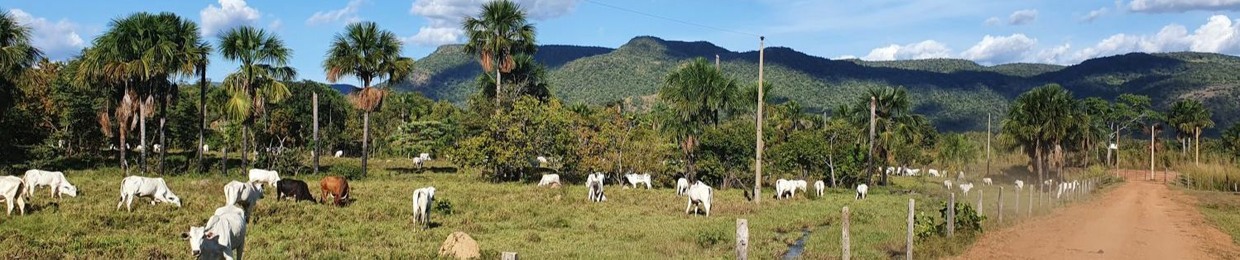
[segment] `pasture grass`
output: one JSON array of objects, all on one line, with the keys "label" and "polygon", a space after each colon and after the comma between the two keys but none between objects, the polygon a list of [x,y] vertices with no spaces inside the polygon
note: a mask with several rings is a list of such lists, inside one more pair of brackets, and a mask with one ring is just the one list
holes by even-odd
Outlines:
[{"label": "pasture grass", "polygon": [[1237,173],[1235,166],[1215,163],[1204,163],[1199,165],[1195,165],[1191,163],[1185,163],[1184,165],[1178,166],[1173,169],[1181,174],[1176,180],[1167,180],[1188,188],[1199,190],[1222,191],[1230,191],[1235,192],[1240,191],[1240,174]]},{"label": "pasture grass", "polygon": [[1184,190],[1185,193],[1197,198],[1197,207],[1200,211],[1210,223],[1225,233],[1231,236],[1233,243],[1240,243],[1240,214],[1236,214],[1240,209],[1240,194],[1228,192],[1193,190]]}]

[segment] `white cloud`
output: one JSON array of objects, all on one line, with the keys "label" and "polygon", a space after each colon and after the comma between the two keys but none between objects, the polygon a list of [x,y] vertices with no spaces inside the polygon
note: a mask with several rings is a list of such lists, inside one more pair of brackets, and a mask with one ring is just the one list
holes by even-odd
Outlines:
[{"label": "white cloud", "polygon": [[1037,46],[1037,40],[1028,37],[1023,34],[1014,34],[1010,36],[995,36],[987,35],[978,43],[960,54],[962,58],[971,60],[985,64],[997,64],[1021,61],[1026,59],[1025,55]]},{"label": "white cloud", "polygon": [[1036,20],[1039,14],[1038,10],[1032,9],[1026,9],[1013,12],[1009,17],[1008,24],[1011,25],[1022,25],[1030,23]]},{"label": "white cloud", "polygon": [[1163,52],[1186,51],[1234,54],[1240,53],[1240,22],[1231,19],[1224,15],[1216,15],[1209,18],[1207,22],[1190,33],[1186,27],[1175,24],[1167,25],[1154,35],[1138,35],[1116,34],[1101,41],[1095,45],[1081,50],[1072,55],[1070,62],[1077,62],[1087,59],[1133,52]]},{"label": "white cloud", "polygon": [[84,46],[85,42],[77,32],[79,26],[64,19],[54,22],[42,17],[35,17],[28,13],[20,9],[10,9],[9,11],[18,23],[22,24],[31,28],[31,44],[43,51],[48,58],[54,60],[65,60],[77,54]]},{"label": "white cloud", "polygon": [[1044,63],[1059,64],[1066,60],[1071,48],[1070,44],[1065,43],[1065,44],[1047,49],[1040,50],[1028,57],[1026,57],[1024,61],[1029,62]]},{"label": "white cloud", "polygon": [[1194,10],[1215,11],[1240,11],[1240,0],[1133,0],[1128,5],[1129,9],[1134,12],[1155,13],[1185,12]]},{"label": "white cloud", "polygon": [[261,16],[258,10],[248,6],[244,0],[218,0],[219,6],[212,4],[200,11],[202,23],[202,36],[213,36],[220,32],[237,26],[246,25],[253,25]]},{"label": "white cloud", "polygon": [[984,21],[984,23],[985,25],[990,26],[995,26],[1000,25],[1002,24],[1002,20],[1000,18],[996,17],[991,17]]},{"label": "white cloud", "polygon": [[839,56],[832,59],[835,60],[842,60],[855,59],[859,59],[858,57],[851,55],[841,55],[843,56]]},{"label": "white cloud", "polygon": [[951,50],[945,45],[936,41],[930,40],[920,42],[901,46],[894,44],[887,46],[874,49],[867,55],[861,58],[865,60],[893,60],[916,59],[945,58],[951,57]]},{"label": "white cloud", "polygon": [[269,23],[267,27],[271,30],[276,31],[277,31],[283,28],[283,23],[282,19],[277,19]]},{"label": "white cloud", "polygon": [[318,25],[341,21],[351,22],[359,20],[357,13],[361,6],[364,0],[353,0],[348,2],[348,3],[344,8],[335,10],[315,12],[311,17],[306,20],[306,25]]},{"label": "white cloud", "polygon": [[1106,14],[1107,14],[1108,10],[1108,9],[1104,7],[1099,9],[1090,11],[1089,13],[1082,17],[1080,19],[1081,22],[1088,23],[1092,22],[1097,19]]},{"label": "white cloud", "polygon": [[[406,40],[420,45],[438,45],[459,42],[464,34],[459,27],[465,17],[477,15],[483,4],[489,0],[415,0],[410,10],[411,14],[424,17],[428,20],[428,25],[421,27],[416,35],[406,38]],[[515,0],[527,13],[527,17],[532,20],[544,20],[558,17],[568,14],[574,10],[579,0]]]}]

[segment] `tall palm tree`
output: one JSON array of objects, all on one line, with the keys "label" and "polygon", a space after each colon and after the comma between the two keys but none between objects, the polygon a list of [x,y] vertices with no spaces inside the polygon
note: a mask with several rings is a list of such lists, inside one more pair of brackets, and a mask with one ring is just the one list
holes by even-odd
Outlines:
[{"label": "tall palm tree", "polygon": [[527,21],[526,14],[517,3],[507,0],[499,0],[485,3],[477,17],[468,17],[463,21],[462,26],[469,39],[463,48],[467,53],[478,55],[480,63],[484,71],[494,72],[495,80],[495,100],[497,106],[501,103],[502,86],[503,82],[501,74],[513,71],[515,64],[514,58],[518,53],[533,54],[535,50],[535,27]]},{"label": "tall palm tree", "polygon": [[2,11],[0,15],[0,114],[5,114],[14,104],[13,96],[16,92],[16,83],[20,74],[42,57],[41,51],[31,45],[30,40],[31,29],[19,23],[14,16],[6,11]]},{"label": "tall palm tree", "polygon": [[[124,156],[127,123],[131,129],[133,124],[127,120],[135,116],[139,126],[141,147],[146,148],[145,118],[149,117],[157,95],[161,104],[172,97],[170,77],[192,75],[194,68],[192,64],[194,49],[202,43],[197,25],[170,12],[158,13],[139,13],[111,21],[109,30],[95,39],[92,48],[88,49],[83,57],[82,67],[78,71],[77,80],[81,82],[97,82],[113,88],[115,113],[121,130],[122,167],[126,167]],[[145,154],[149,149],[142,149],[142,161],[145,162]]]},{"label": "tall palm tree", "polygon": [[206,172],[204,159],[205,151],[202,149],[205,143],[205,133],[207,126],[206,94],[209,83],[206,76],[206,70],[209,63],[209,56],[212,51],[212,47],[209,43],[203,42],[196,49],[194,54],[198,57],[194,62],[196,72],[200,78],[199,83],[200,126],[199,129],[197,146],[194,148],[197,152],[197,160],[199,164],[199,172]]},{"label": "tall palm tree", "polygon": [[[857,99],[851,107],[841,107],[840,111],[851,123],[861,129],[868,129],[871,123],[870,112],[870,106],[872,101],[874,106],[874,135],[870,141],[874,144],[874,152],[868,157],[880,159],[882,164],[891,165],[897,164],[899,159],[907,161],[908,158],[897,158],[896,147],[905,146],[918,146],[926,137],[923,130],[929,126],[924,118],[912,113],[907,90],[900,88],[883,87],[869,89],[866,96]],[[881,183],[887,183],[888,176],[885,171],[879,171],[881,175]],[[868,167],[867,176],[872,176],[876,171],[874,167]]]},{"label": "tall palm tree", "polygon": [[[1072,97],[1071,93],[1055,84],[1039,87],[1022,94],[1013,102],[1008,112],[1008,118],[1002,121],[1002,127],[1006,134],[1013,136],[1023,147],[1032,160],[1041,182],[1045,178],[1047,155],[1063,155],[1056,152],[1062,150],[1062,143],[1068,136],[1070,130],[1081,115],[1075,108],[1080,107]],[[1057,162],[1063,162],[1062,158],[1056,158]],[[1062,172],[1062,163],[1058,163],[1061,167]]]},{"label": "tall palm tree", "polygon": [[736,82],[726,76],[703,58],[699,58],[682,65],[665,78],[664,85],[658,92],[659,99],[666,105],[668,114],[664,118],[663,130],[672,134],[677,139],[677,143],[686,159],[686,175],[692,181],[696,173],[695,154],[698,144],[698,138],[703,132],[705,128],[715,125],[721,122],[727,111],[735,107],[740,101],[736,100],[738,89]]},{"label": "tall palm tree", "polygon": [[[1167,119],[1168,123],[1184,136],[1190,136],[1196,144],[1191,144],[1194,148],[1194,160],[1195,164],[1199,164],[1199,147],[1200,143],[1199,139],[1203,129],[1213,127],[1214,123],[1211,118],[1211,111],[1204,106],[1200,101],[1194,100],[1181,100],[1174,103],[1168,112]],[[1181,138],[1182,147],[1190,144]]]},{"label": "tall palm tree", "polygon": [[247,133],[252,137],[253,126],[258,116],[264,113],[266,104],[270,102],[279,102],[291,95],[290,91],[282,81],[292,80],[296,75],[295,69],[285,66],[293,52],[274,34],[268,34],[266,31],[249,26],[242,26],[231,29],[220,36],[219,51],[226,59],[240,63],[237,70],[225,77],[224,84],[230,95],[227,108],[244,126],[241,132],[241,155],[243,167],[248,165],[247,154],[254,149],[248,145]]},{"label": "tall palm tree", "polygon": [[354,76],[362,83],[363,89],[354,96],[354,106],[363,111],[362,172],[366,173],[369,150],[369,125],[370,113],[381,107],[384,95],[384,90],[372,86],[375,80],[387,80],[390,87],[394,82],[405,80],[412,70],[413,62],[411,58],[401,56],[402,43],[398,37],[390,31],[379,29],[375,22],[361,22],[348,25],[344,32],[336,35],[323,63],[323,67],[326,72],[328,81],[335,82],[346,76]]}]

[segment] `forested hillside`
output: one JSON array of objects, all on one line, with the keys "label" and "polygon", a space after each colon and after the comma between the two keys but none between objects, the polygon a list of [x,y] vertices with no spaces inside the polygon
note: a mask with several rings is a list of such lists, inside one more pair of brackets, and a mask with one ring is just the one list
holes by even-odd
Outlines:
[{"label": "forested hillside", "polygon": [[[1240,58],[1220,54],[1194,53],[1129,54],[1088,60],[1073,66],[1021,63],[984,66],[967,60],[937,59],[892,61],[833,60],[809,55],[786,47],[771,47],[766,50],[766,81],[775,86],[769,95],[773,102],[795,101],[810,111],[828,112],[872,86],[901,86],[909,89],[916,112],[927,115],[942,130],[976,130],[985,128],[985,113],[1001,116],[1011,99],[1030,88],[1049,83],[1057,83],[1074,92],[1077,97],[1096,96],[1110,99],[1123,93],[1150,95],[1156,106],[1162,108],[1179,99],[1188,98],[1201,100],[1214,111],[1214,120],[1222,125],[1230,125],[1240,113],[1240,91],[1236,87],[1240,82]],[[737,52],[724,49],[707,42],[668,41],[643,35],[615,49],[608,48],[555,45],[540,46],[535,58],[547,65],[553,91],[569,103],[600,103],[626,101],[638,108],[647,107],[667,74],[685,61],[699,57],[711,60],[718,54],[725,72],[745,85],[756,84],[758,56],[757,51]],[[478,89],[474,82],[480,71],[476,58],[464,53],[460,45],[445,45],[417,62],[414,81],[397,89],[421,92],[429,97],[461,104]]]}]

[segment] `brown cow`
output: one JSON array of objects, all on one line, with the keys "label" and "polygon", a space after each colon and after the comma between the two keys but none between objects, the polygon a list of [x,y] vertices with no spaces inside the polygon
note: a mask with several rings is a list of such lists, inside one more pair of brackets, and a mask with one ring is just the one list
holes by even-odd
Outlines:
[{"label": "brown cow", "polygon": [[349,200],[349,187],[347,181],[344,177],[336,176],[326,176],[321,180],[320,184],[322,192],[320,198],[322,199],[321,203],[325,203],[330,194],[333,198],[333,204],[339,206],[343,206],[343,204]]}]

